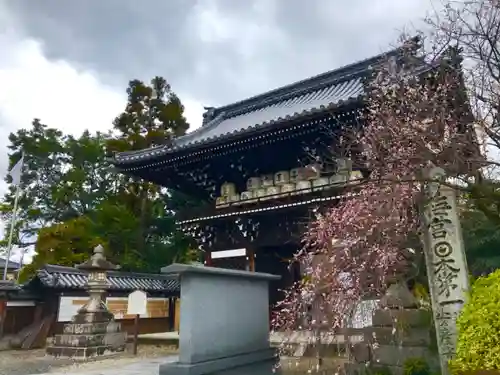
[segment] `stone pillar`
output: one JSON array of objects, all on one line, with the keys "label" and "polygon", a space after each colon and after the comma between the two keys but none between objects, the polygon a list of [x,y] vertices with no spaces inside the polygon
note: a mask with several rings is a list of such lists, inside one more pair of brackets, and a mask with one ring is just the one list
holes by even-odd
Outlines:
[{"label": "stone pillar", "polygon": [[441,370],[442,375],[449,374],[448,362],[455,357],[458,335],[456,321],[465,302],[469,288],[469,276],[462,235],[462,230],[458,212],[456,192],[453,188],[442,184],[445,179],[445,171],[441,168],[435,167],[428,172],[428,176],[431,181],[428,185],[426,191],[428,204],[424,209],[426,225],[426,229],[424,237],[426,265],[429,282],[437,341],[440,356]]},{"label": "stone pillar", "polygon": [[173,264],[162,269],[163,273],[179,275],[181,287],[181,294],[179,352],[179,361],[175,363],[162,364],[159,371],[160,375],[206,374],[217,375],[271,375],[276,361],[276,352],[270,347],[269,338],[269,281],[279,279],[279,276],[260,273],[189,265]]}]

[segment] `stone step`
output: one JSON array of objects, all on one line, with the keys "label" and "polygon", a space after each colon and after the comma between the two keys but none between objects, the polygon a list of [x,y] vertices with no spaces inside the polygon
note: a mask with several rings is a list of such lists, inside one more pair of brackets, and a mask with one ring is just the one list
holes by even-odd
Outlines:
[{"label": "stone step", "polygon": [[344,366],[345,375],[371,375],[375,373],[389,370],[387,371],[392,375],[403,375],[404,373],[403,367],[398,366],[376,365],[372,365],[368,367],[364,364],[350,363],[346,363]]},{"label": "stone step", "polygon": [[80,347],[89,347],[113,345],[118,345],[122,343],[126,342],[127,336],[127,332],[114,332],[116,333],[92,334],[61,334],[55,335],[54,340],[54,345],[57,346]]},{"label": "stone step", "polygon": [[379,309],[374,312],[372,319],[372,326],[377,327],[391,327],[398,326],[412,328],[419,328],[430,327],[432,319],[432,315],[429,311],[421,309]]},{"label": "stone step", "polygon": [[64,325],[63,329],[63,333],[70,334],[88,334],[111,333],[121,332],[121,324],[112,320],[111,322],[87,323],[68,323]]},{"label": "stone step", "polygon": [[391,366],[402,366],[408,359],[415,358],[421,358],[430,359],[436,356],[426,347],[397,347],[390,345],[379,345],[372,348],[372,358],[376,363],[380,365]]},{"label": "stone step", "polygon": [[370,327],[366,329],[365,338],[364,342],[371,342],[386,345],[418,346],[427,347],[431,345],[432,338],[431,333],[429,328],[395,329],[392,327]]},{"label": "stone step", "polygon": [[343,356],[345,353],[345,346],[337,344],[318,344],[316,345],[304,343],[297,343],[293,344],[287,344],[283,347],[279,346],[281,345],[271,344],[271,347],[277,348],[280,347],[279,351],[282,356],[297,358],[304,357],[310,358],[318,356],[327,358],[334,357]]},{"label": "stone step", "polygon": [[114,347],[110,345],[101,345],[103,346],[87,347],[70,347],[54,346],[50,346],[46,348],[46,353],[55,357],[64,358],[70,358],[76,360],[86,360],[98,356],[111,356],[119,354],[125,350],[125,345],[117,347]]}]

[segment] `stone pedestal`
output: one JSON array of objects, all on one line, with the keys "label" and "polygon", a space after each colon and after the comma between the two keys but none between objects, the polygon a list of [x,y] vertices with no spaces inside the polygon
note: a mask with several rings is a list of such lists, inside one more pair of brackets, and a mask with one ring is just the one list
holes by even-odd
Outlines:
[{"label": "stone pedestal", "polygon": [[87,323],[82,323],[72,322],[64,325],[63,333],[55,336],[53,344],[49,345],[46,350],[47,354],[64,358],[71,358],[77,360],[85,360],[97,356],[103,356],[116,354],[125,350],[127,334],[121,330],[121,324],[112,320],[106,321]]},{"label": "stone pedestal", "polygon": [[269,345],[269,282],[280,277],[275,275],[197,266],[176,264],[163,268],[162,273],[175,274],[180,277],[181,291],[179,353],[179,362],[160,365],[159,375],[209,374],[214,375],[272,375],[277,358],[275,351]]},{"label": "stone pedestal", "polygon": [[397,375],[403,374],[403,367],[406,360],[416,358],[425,360],[431,368],[436,369],[438,365],[437,360],[437,354],[432,349],[431,312],[417,308],[417,302],[404,283],[390,285],[386,294],[380,301],[380,308],[374,312],[372,320],[372,327],[367,327],[363,342],[355,345],[353,351],[355,363],[346,365],[346,373],[351,375],[358,374],[366,374],[368,367],[373,370],[382,369],[388,369],[392,374]]}]

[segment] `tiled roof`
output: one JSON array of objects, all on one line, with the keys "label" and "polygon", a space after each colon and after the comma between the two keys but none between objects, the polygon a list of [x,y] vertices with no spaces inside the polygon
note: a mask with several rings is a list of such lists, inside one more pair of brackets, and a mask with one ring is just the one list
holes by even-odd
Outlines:
[{"label": "tiled roof", "polygon": [[0,292],[13,292],[21,290],[19,285],[14,283],[15,282],[0,280]]},{"label": "tiled roof", "polygon": [[[15,262],[11,260],[9,260],[8,264],[8,268],[11,269],[18,269],[22,266],[17,262]],[[6,259],[0,257],[0,267],[3,271],[4,266],[5,268]]]},{"label": "tiled roof", "polygon": [[363,85],[361,77],[354,77],[354,78],[332,83],[313,91],[308,91],[289,98],[284,99],[268,106],[251,108],[247,112],[230,117],[223,115],[215,119],[198,129],[176,140],[175,147],[182,147],[202,143],[210,140],[214,140],[223,136],[239,133],[285,120],[285,121],[304,116],[317,111],[323,111],[332,107],[340,105],[358,97],[363,94]]},{"label": "tiled roof", "polygon": [[[109,290],[120,290],[124,291],[141,290],[148,292],[162,292],[176,294],[180,292],[180,285],[178,280],[165,275],[155,274],[145,274],[108,271],[107,273],[108,281],[110,285]],[[52,265],[47,265],[37,271],[36,278],[45,286],[50,288],[65,289],[85,289],[87,280],[87,272],[82,271],[75,268]]]},{"label": "tiled roof", "polygon": [[363,81],[371,71],[372,67],[389,56],[396,54],[398,50],[395,50],[301,81],[268,92],[254,97],[209,111],[202,127],[174,140],[173,145],[163,145],[144,150],[133,151],[120,153],[115,156],[113,163],[117,165],[158,157],[159,155],[172,153],[182,149],[205,144],[225,138],[254,131],[275,124],[288,121],[315,113],[326,111],[360,99],[364,93]]}]

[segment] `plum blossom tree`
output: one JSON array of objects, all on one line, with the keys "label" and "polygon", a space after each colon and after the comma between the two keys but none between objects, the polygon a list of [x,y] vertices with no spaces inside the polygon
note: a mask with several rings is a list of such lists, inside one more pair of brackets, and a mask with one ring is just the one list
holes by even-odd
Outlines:
[{"label": "plum blossom tree", "polygon": [[[362,125],[351,138],[356,144],[370,174],[363,182],[352,186],[350,192],[336,205],[317,213],[303,239],[304,249],[295,256],[304,266],[304,278],[287,291],[273,322],[276,330],[305,330],[336,334],[362,299],[368,296],[379,296],[384,293],[388,285],[404,275],[409,265],[405,249],[422,228],[421,208],[427,203],[423,189],[426,182],[423,171],[432,166],[441,166],[449,176],[469,180],[483,162],[478,152],[461,73],[461,61],[456,48],[447,48],[434,59],[421,52],[419,37],[402,44],[397,54],[373,69],[373,74],[368,81],[365,107],[360,113]],[[313,315],[307,312],[313,304]]]},{"label": "plum blossom tree", "polygon": [[464,61],[462,74],[475,124],[478,135],[478,142],[488,161],[482,171],[482,180],[469,184],[470,197],[475,206],[487,216],[490,221],[499,226],[500,202],[498,196],[498,181],[500,162],[500,42],[500,2],[496,0],[469,0],[467,1],[444,1],[434,14],[429,15],[426,20],[429,43],[428,54],[435,54],[452,46],[459,49]]}]

